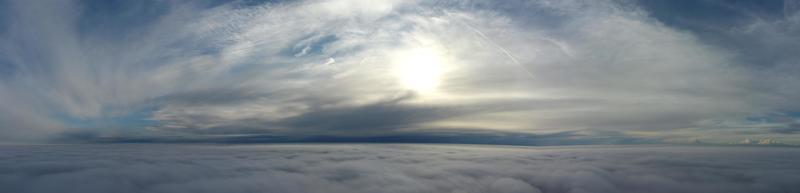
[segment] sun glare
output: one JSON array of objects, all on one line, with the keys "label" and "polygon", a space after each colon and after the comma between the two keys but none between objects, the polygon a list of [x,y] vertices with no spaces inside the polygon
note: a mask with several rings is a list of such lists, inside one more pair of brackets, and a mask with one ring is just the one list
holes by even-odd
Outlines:
[{"label": "sun glare", "polygon": [[409,50],[403,51],[394,56],[394,74],[399,79],[400,83],[408,89],[421,93],[430,93],[436,90],[441,80],[442,68],[442,60],[437,51],[431,48],[417,48]]}]

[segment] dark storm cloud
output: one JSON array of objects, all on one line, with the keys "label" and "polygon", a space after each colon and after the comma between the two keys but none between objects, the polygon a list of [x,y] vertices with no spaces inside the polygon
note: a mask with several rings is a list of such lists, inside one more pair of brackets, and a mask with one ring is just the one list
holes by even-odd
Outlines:
[{"label": "dark storm cloud", "polygon": [[772,193],[800,191],[796,181],[800,176],[800,169],[795,163],[800,153],[795,148],[711,147],[620,147],[540,148],[414,145],[282,145],[254,146],[153,145],[74,145],[70,146],[1,146],[0,191],[22,193],[57,192],[74,193],[118,192],[123,193],[236,192],[330,192],[450,192],[537,193],[641,192],[668,193],[681,192],[716,193],[757,192]]}]

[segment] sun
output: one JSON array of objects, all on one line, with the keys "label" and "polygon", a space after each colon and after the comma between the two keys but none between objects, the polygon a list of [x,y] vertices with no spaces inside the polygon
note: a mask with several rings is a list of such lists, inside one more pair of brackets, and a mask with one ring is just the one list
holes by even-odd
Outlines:
[{"label": "sun", "polygon": [[442,69],[442,59],[438,51],[432,48],[412,48],[414,49],[404,50],[399,52],[394,56],[393,63],[393,72],[401,84],[408,89],[422,94],[435,92],[441,81]]}]

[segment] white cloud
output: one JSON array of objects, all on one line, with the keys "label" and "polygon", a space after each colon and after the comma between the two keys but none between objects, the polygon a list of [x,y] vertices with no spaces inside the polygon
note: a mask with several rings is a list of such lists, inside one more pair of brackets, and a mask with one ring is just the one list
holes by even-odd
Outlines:
[{"label": "white cloud", "polygon": [[[9,3],[9,27],[0,34],[0,56],[17,66],[12,78],[0,79],[0,91],[7,94],[0,97],[1,104],[25,110],[0,116],[21,127],[61,128],[42,131],[57,131],[73,127],[124,127],[129,125],[86,125],[81,122],[102,122],[143,112],[148,116],[134,118],[157,122],[147,127],[149,132],[176,131],[183,134],[256,132],[275,133],[342,134],[325,126],[372,126],[375,133],[385,130],[482,129],[522,132],[542,132],[588,130],[614,130],[660,137],[680,133],[677,129],[708,128],[713,120],[740,119],[749,115],[796,108],[792,101],[798,95],[790,62],[773,69],[756,71],[739,64],[737,53],[723,47],[708,44],[691,32],[666,25],[651,17],[646,10],[626,1],[518,1],[496,2],[466,1],[393,1],[311,0],[246,6],[235,2],[209,7],[199,2],[165,2],[144,8],[165,9],[141,16],[149,21],[119,26],[119,34],[103,25],[86,25],[98,17],[82,10],[85,2],[59,1],[61,5],[15,1]],[[791,27],[796,25],[797,14],[789,14],[781,21],[751,24],[742,33],[756,37],[767,37],[759,34],[779,34],[779,40],[758,39],[774,43],[795,38]],[[404,119],[379,123],[368,120],[359,125],[354,121],[361,113],[375,111]],[[402,63],[421,63],[415,50],[432,50],[434,60],[406,69]],[[299,121],[313,121],[310,117],[325,119],[315,131],[297,127]],[[134,9],[119,15],[101,15],[110,18],[140,14]],[[18,116],[38,120],[45,126],[31,125]]]},{"label": "white cloud", "polygon": [[800,169],[794,164],[799,154],[794,148],[722,147],[617,147],[601,146],[533,148],[491,146],[421,145],[280,145],[236,146],[180,145],[70,145],[62,146],[0,146],[3,158],[0,163],[0,191],[23,193],[46,192],[82,193],[105,192],[166,192],[345,192],[501,192],[505,193],[526,192],[574,193],[591,192],[795,192],[800,189],[796,183]]}]

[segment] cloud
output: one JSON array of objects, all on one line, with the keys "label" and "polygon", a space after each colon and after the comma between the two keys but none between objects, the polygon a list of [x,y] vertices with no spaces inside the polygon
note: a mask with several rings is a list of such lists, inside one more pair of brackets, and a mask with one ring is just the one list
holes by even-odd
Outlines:
[{"label": "cloud", "polygon": [[[581,131],[589,133],[618,132],[643,138],[672,138],[689,135],[686,131],[731,129],[709,122],[739,120],[756,115],[794,112],[800,109],[793,100],[798,97],[796,56],[788,51],[797,48],[798,15],[794,4],[734,5],[719,1],[696,2],[713,16],[668,10],[674,5],[632,1],[379,1],[368,4],[354,0],[328,0],[251,2],[175,1],[113,2],[77,1],[32,2],[11,0],[2,3],[0,21],[0,119],[3,123],[4,140],[27,138],[61,138],[76,131],[93,130],[100,135],[181,135],[190,139],[219,134],[306,135],[384,135],[414,130],[424,132],[449,129],[453,132],[475,130],[538,134]],[[695,132],[731,138],[732,132]],[[136,131],[119,132],[120,128]],[[778,9],[784,14],[771,14]]]},{"label": "cloud", "polygon": [[11,93],[0,93],[0,101],[10,102],[1,106],[0,107],[0,123],[3,123],[0,128],[0,132],[4,133],[4,137],[22,140],[41,140],[48,137],[46,134],[50,133],[64,131],[59,128],[63,127],[60,123],[50,120],[44,115],[30,108],[30,106],[34,106],[35,104],[26,103],[22,101],[18,101]]},{"label": "cloud", "polygon": [[800,133],[800,124],[796,123],[792,123],[794,124],[789,124],[788,127],[776,128],[771,128],[770,131],[772,132],[786,134]]},{"label": "cloud", "polygon": [[[227,128],[221,128],[199,136],[195,135],[176,134],[170,135],[148,135],[140,133],[126,133],[122,130],[115,133],[100,133],[90,130],[73,131],[62,135],[58,138],[52,140],[57,143],[100,143],[104,144],[123,143],[208,143],[231,144],[282,143],[419,143],[442,144],[485,144],[531,146],[583,145],[600,144],[654,144],[662,142],[657,138],[644,138],[613,131],[598,132],[586,130],[582,131],[570,131],[541,134],[536,134],[513,132],[485,131],[490,129],[470,128],[444,129],[429,131],[408,131],[398,130],[386,131],[382,130],[377,134],[366,132],[351,132],[351,134],[342,134],[334,135],[330,133],[308,134],[313,132],[306,132],[294,134],[265,134],[260,130],[255,131]],[[233,129],[233,133],[222,133]]]},{"label": "cloud", "polygon": [[0,159],[0,190],[7,192],[80,192],[84,193],[103,192],[327,192],[548,192],[556,193],[611,192],[794,192],[800,189],[794,182],[799,178],[796,165],[797,153],[794,148],[770,148],[748,147],[735,148],[715,147],[670,147],[658,146],[636,147],[580,147],[528,148],[492,146],[416,145],[330,145],[211,146],[207,145],[130,145],[2,146],[4,159]]}]

